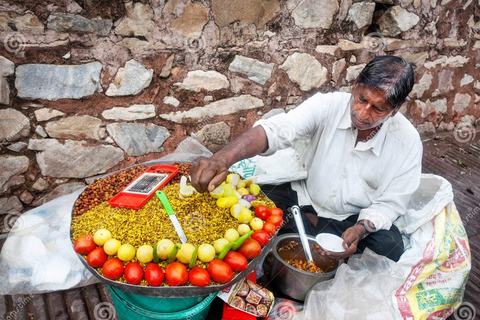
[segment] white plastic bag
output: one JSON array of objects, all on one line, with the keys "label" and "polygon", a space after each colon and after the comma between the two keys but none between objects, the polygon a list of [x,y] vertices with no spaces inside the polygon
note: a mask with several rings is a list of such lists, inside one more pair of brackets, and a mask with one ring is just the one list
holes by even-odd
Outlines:
[{"label": "white plastic bag", "polygon": [[25,213],[16,220],[2,249],[0,256],[0,295],[40,293],[55,290],[61,290],[89,285],[98,281],[83,265],[73,250],[73,246],[70,239],[70,226],[72,209],[75,201],[83,189],[69,195],[63,196]]},{"label": "white plastic bag", "polygon": [[333,280],[316,285],[308,297],[304,311],[296,318],[301,320],[314,319],[366,319],[370,320],[399,319],[417,320],[422,319],[446,319],[461,303],[471,265],[471,256],[466,233],[459,215],[453,202],[453,195],[450,183],[441,177],[430,174],[423,174],[419,188],[413,196],[406,214],[395,222],[405,238],[406,248],[399,261],[395,263],[368,250],[359,257],[354,255],[347,264],[341,266]]}]

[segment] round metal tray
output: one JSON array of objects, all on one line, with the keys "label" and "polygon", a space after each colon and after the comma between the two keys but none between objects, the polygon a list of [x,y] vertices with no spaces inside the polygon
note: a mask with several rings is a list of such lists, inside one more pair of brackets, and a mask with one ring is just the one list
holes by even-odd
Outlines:
[{"label": "round metal tray", "polygon": [[[157,287],[133,285],[119,282],[108,279],[99,274],[96,269],[88,265],[83,256],[77,253],[77,255],[85,267],[96,277],[102,282],[123,291],[144,296],[149,296],[169,298],[176,298],[187,297],[202,296],[217,292],[231,286],[244,278],[255,269],[257,265],[263,261],[265,257],[272,248],[273,244],[276,240],[277,234],[275,234],[270,240],[268,244],[263,248],[259,256],[248,263],[247,269],[239,273],[229,282],[225,284],[202,287],[191,286],[165,287]],[[163,164],[171,164],[171,161],[152,161],[145,163],[146,165]],[[138,164],[106,175],[100,178],[104,178],[110,175],[143,164]],[[75,206],[72,207],[72,216]]]}]

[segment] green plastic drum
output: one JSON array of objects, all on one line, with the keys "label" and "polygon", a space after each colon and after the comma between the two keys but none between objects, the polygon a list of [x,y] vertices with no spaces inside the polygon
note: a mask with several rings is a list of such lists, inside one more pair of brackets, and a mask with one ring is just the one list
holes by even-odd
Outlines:
[{"label": "green plastic drum", "polygon": [[181,320],[185,319],[198,320],[206,320],[212,302],[218,293],[214,293],[207,296],[203,296],[180,298],[169,298],[142,296],[122,291],[109,286],[118,316],[119,320],[148,320],[152,319],[173,320]]}]

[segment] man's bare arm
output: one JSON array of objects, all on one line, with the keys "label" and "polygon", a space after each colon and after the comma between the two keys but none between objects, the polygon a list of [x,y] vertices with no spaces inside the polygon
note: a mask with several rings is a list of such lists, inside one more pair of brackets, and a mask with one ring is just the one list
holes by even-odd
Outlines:
[{"label": "man's bare arm", "polygon": [[203,158],[195,163],[192,167],[191,174],[192,184],[198,192],[212,191],[225,180],[228,173],[228,168],[233,164],[241,160],[255,156],[268,149],[268,142],[266,134],[264,130],[261,126],[256,126],[244,132],[218,152],[209,158]]}]

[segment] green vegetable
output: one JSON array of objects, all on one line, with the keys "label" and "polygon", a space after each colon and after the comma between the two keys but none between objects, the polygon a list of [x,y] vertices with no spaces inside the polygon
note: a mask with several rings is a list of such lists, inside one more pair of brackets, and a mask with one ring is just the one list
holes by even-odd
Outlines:
[{"label": "green vegetable", "polygon": [[250,230],[252,231],[250,231],[246,233],[236,240],[232,248],[232,250],[236,250],[242,245],[244,241],[252,235],[253,235],[254,231]]},{"label": "green vegetable", "polygon": [[169,253],[168,258],[169,263],[171,263],[175,261],[176,257],[177,254],[179,249],[181,248],[181,244],[177,243],[173,248],[171,252]]},{"label": "green vegetable", "polygon": [[192,256],[189,264],[189,268],[192,269],[195,265],[195,263],[197,259],[198,250],[199,246],[197,245],[194,250],[192,254]]},{"label": "green vegetable", "polygon": [[157,244],[156,242],[153,248],[153,259],[154,263],[158,263],[159,261],[159,257],[157,251]]},{"label": "green vegetable", "polygon": [[218,255],[217,259],[222,260],[223,260],[225,256],[231,249],[235,244],[235,242],[229,242],[222,250]]}]

